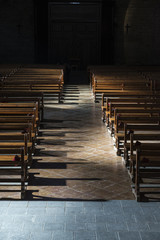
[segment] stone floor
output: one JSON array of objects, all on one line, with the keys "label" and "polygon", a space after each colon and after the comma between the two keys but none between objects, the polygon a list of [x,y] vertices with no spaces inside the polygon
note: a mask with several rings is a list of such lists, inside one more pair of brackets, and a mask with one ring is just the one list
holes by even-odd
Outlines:
[{"label": "stone floor", "polygon": [[[45,118],[41,126],[40,134],[33,166],[30,172],[30,178],[27,197],[26,201],[8,200],[0,200],[0,240],[105,240],[160,240],[160,202],[137,203],[134,199],[131,190],[131,183],[126,170],[122,163],[121,157],[117,157],[113,147],[113,141],[101,119],[100,103],[94,103],[92,94],[88,85],[66,85],[64,92],[64,100],[63,104],[55,104],[49,97],[45,102]],[[19,194],[7,192],[7,198],[19,198]],[[1,192],[1,197],[5,199],[6,195]]]},{"label": "stone floor", "polygon": [[45,118],[41,126],[39,141],[37,148],[37,153],[34,159],[34,163],[32,168],[30,171],[30,180],[28,188],[29,192],[28,199],[50,199],[93,200],[126,199],[134,199],[131,190],[131,183],[126,170],[122,163],[121,157],[117,157],[113,145],[113,141],[101,119],[101,109],[100,104],[94,103],[92,94],[89,85],[67,85],[64,90],[64,97],[63,104],[55,104],[50,100],[45,101]]},{"label": "stone floor", "polygon": [[[44,120],[41,124],[40,135],[38,138],[38,144],[36,148],[36,154],[34,157],[32,169],[30,169],[29,184],[27,188],[27,200],[43,199],[46,200],[95,200],[124,199],[134,199],[131,189],[131,182],[126,169],[123,164],[121,157],[117,157],[113,146],[114,142],[101,119],[101,107],[100,103],[94,103],[93,96],[91,91],[89,85],[66,85],[64,89],[64,98],[62,104],[56,104],[51,98],[46,98],[45,103],[45,115]],[[19,198],[19,193],[15,192],[0,193],[2,198]]]},{"label": "stone floor", "polygon": [[101,201],[97,202],[83,201],[0,201],[0,239],[3,240],[160,240],[160,203],[156,202],[144,203],[138,203],[134,200],[112,200],[110,201]]}]

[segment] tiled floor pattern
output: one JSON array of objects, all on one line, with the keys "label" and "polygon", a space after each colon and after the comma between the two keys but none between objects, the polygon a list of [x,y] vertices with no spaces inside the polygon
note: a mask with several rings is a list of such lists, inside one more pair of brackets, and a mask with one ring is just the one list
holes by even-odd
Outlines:
[{"label": "tiled floor pattern", "polygon": [[[31,201],[0,201],[0,240],[160,240],[160,202],[138,203],[134,200],[129,200],[134,198],[131,192],[130,184],[130,180],[120,157],[117,157],[113,149],[113,142],[101,120],[100,104],[94,104],[89,86],[67,86],[69,93],[65,95],[64,104],[54,104],[51,99],[46,102],[45,115],[45,119],[41,127],[41,134],[37,148],[37,154],[34,158],[35,163],[30,171],[30,180],[28,188],[29,192],[27,197]],[[12,193],[8,192],[7,197],[13,197],[18,198],[17,193]]]},{"label": "tiled floor pattern", "polygon": [[[45,120],[41,126],[41,135],[39,138],[39,144],[37,147],[37,156],[33,159],[37,160],[30,171],[30,178],[31,180],[28,188],[31,194],[27,197],[30,199],[34,199],[38,198],[43,199],[65,199],[88,200],[128,199],[134,199],[131,190],[131,183],[126,170],[122,163],[121,158],[116,156],[113,146],[113,142],[105,126],[101,120],[101,111],[100,104],[96,104],[94,103],[92,94],[88,85],[67,85],[64,90],[64,97],[63,104],[52,104],[51,100],[46,100],[45,111]],[[34,192],[34,190],[38,190],[38,192]]]},{"label": "tiled floor pattern", "polygon": [[[45,118],[41,125],[39,141],[33,163],[32,169],[30,169],[29,183],[27,195],[27,200],[37,199],[50,200],[60,200],[64,199],[71,200],[98,200],[121,199],[134,199],[131,189],[131,183],[126,169],[122,163],[121,157],[117,157],[113,145],[113,141],[108,132],[104,124],[101,120],[101,108],[100,103],[94,103],[92,94],[89,85],[67,85],[64,89],[64,98],[62,104],[57,104],[49,97],[45,102]],[[19,198],[19,193],[15,192],[0,193],[2,198]],[[13,188],[8,187],[8,190]]]},{"label": "tiled floor pattern", "polygon": [[91,202],[77,201],[79,202],[65,201],[1,201],[0,210],[0,239],[3,240],[160,240],[160,203],[138,203],[133,200],[112,200],[110,201]]}]

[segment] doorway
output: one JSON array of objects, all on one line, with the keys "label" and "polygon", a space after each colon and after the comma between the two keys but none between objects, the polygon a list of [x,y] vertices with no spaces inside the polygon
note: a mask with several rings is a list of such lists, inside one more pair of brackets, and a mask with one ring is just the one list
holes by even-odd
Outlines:
[{"label": "doorway", "polygon": [[58,64],[63,64],[70,65],[71,68],[78,70],[85,69],[87,65],[92,64],[96,64],[100,63],[101,55],[101,9],[99,3],[78,3],[71,2],[69,3],[49,3],[49,49],[48,53],[49,59],[49,63]]},{"label": "doorway", "polygon": [[36,58],[34,62],[39,63],[70,64],[74,70],[82,70],[86,69],[86,66],[94,64],[114,64],[114,33],[113,35],[114,3],[110,0],[106,1],[100,0],[81,1],[71,2],[67,0],[60,1],[58,2],[50,0],[47,1],[43,0],[42,1],[34,0],[35,4],[35,54]]}]

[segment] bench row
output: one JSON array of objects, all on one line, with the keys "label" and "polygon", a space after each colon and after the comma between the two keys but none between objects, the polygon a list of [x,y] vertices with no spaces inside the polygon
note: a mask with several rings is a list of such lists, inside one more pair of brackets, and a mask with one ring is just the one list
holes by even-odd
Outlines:
[{"label": "bench row", "polygon": [[[22,67],[16,68],[16,70],[12,70],[9,74],[5,74],[1,77],[0,88],[0,92],[1,96],[9,96],[7,95],[13,96],[15,93],[17,96],[22,94],[26,95],[26,93],[31,94],[38,94],[36,93],[54,95],[58,96],[58,101],[60,104],[61,100],[61,96],[63,88],[64,82],[64,73],[63,68],[59,68],[55,69],[51,68],[51,65],[42,66],[42,68],[38,67],[38,65],[34,66],[36,65],[30,65]],[[3,72],[2,66],[0,66],[0,73]]]},{"label": "bench row", "polygon": [[[125,73],[124,68],[120,69],[120,66],[117,71],[112,67],[105,72],[102,66],[101,70],[101,74],[103,70],[103,76],[99,85],[103,94],[102,101],[102,119],[106,124],[114,140],[118,155],[122,155],[130,176],[133,182],[132,189],[138,201],[145,200],[157,196],[157,193],[160,193],[160,183],[159,179],[160,175],[160,159],[159,161],[160,153],[160,95],[158,91],[151,91],[153,85],[151,81],[148,77],[148,72],[146,71],[144,76],[143,74],[145,69],[141,72],[135,67],[133,72],[133,68]],[[120,83],[121,84],[125,87],[126,82],[131,88],[119,90]],[[145,82],[146,87],[151,89],[147,90],[142,86]],[[155,71],[157,76],[158,72],[158,67],[153,69]],[[95,71],[98,77],[99,69]],[[137,89],[131,85],[135,83]],[[142,79],[138,78],[141,73]],[[149,73],[152,73],[152,68]],[[121,83],[122,79],[124,83]],[[103,85],[104,87],[104,93],[103,90]]]}]

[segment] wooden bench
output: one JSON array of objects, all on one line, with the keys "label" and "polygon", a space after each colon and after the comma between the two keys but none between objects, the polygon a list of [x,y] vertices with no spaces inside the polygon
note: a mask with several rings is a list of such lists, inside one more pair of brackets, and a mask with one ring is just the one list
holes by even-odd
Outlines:
[{"label": "wooden bench", "polygon": [[95,68],[90,67],[90,72],[91,84],[92,90],[95,97],[95,102],[96,100],[96,95],[99,94],[107,93],[110,91],[108,90],[116,91],[135,90],[140,90],[142,89],[148,91],[154,91],[153,86],[152,79],[147,78],[142,75],[141,73],[136,70],[136,68],[126,67],[115,67],[111,66],[113,67],[105,67],[99,68],[101,67]]},{"label": "wooden bench", "polygon": [[5,98],[0,98],[0,104],[3,103],[8,103],[19,104],[19,103],[23,104],[25,103],[24,107],[25,106],[27,106],[28,102],[30,105],[30,103],[36,107],[37,114],[39,118],[39,123],[42,119],[43,121],[43,111],[44,113],[43,109],[44,107],[43,98],[39,97],[27,97],[29,98],[22,97],[24,98],[20,97],[3,97]]},{"label": "wooden bench", "polygon": [[101,94],[111,92],[120,92],[133,91],[137,91],[141,89],[145,90],[146,91],[152,91],[152,85],[150,82],[138,79],[138,80],[136,79],[132,80],[113,80],[111,81],[109,80],[105,82],[96,80],[93,88],[93,92],[96,102],[97,96],[97,94]]},{"label": "wooden bench", "polygon": [[106,119],[106,114],[110,114],[112,109],[112,106],[116,108],[116,106],[123,106],[125,104],[132,106],[134,106],[131,104],[136,104],[137,107],[140,104],[158,104],[160,103],[160,99],[158,95],[157,98],[149,97],[129,97],[129,96],[124,98],[122,97],[114,98],[116,97],[110,98],[106,98],[106,100],[104,104],[103,102],[101,107],[102,111],[102,119],[105,123]]},{"label": "wooden bench", "polygon": [[19,103],[27,103],[32,102],[30,103],[36,102],[38,105],[38,112],[41,112],[41,115],[40,113],[41,118],[39,119],[43,120],[44,116],[44,98],[43,93],[39,92],[40,93],[36,92],[19,91],[9,90],[7,91],[0,91],[0,102],[5,103],[14,103],[12,102]]},{"label": "wooden bench", "polygon": [[[23,91],[28,93],[33,92],[33,94],[40,93],[54,94],[58,95],[58,102],[60,102],[64,81],[64,70],[62,67],[61,70],[58,66],[50,65],[25,65],[25,66],[18,68],[17,71],[12,72],[12,74],[6,75],[1,82],[1,89],[0,87],[2,94],[3,94],[14,91],[18,92]],[[52,67],[56,67],[56,69],[52,69]]]},{"label": "wooden bench", "polygon": [[39,83],[37,84],[33,82],[33,84],[28,83],[27,85],[25,81],[22,84],[22,82],[18,84],[16,81],[16,83],[12,82],[12,83],[3,84],[1,87],[0,93],[4,95],[3,96],[8,94],[9,92],[12,97],[15,93],[16,91],[17,95],[21,94],[22,96],[22,92],[25,92],[25,94],[23,94],[23,96],[33,94],[31,95],[36,96],[36,93],[47,94],[53,95],[57,95],[58,97],[58,103],[62,102],[61,101],[62,88],[60,84],[61,83],[56,82],[55,84]]},{"label": "wooden bench", "polygon": [[116,115],[118,114],[129,115],[133,114],[133,115],[137,114],[138,115],[142,114],[143,115],[150,115],[155,116],[159,115],[159,111],[157,110],[160,110],[160,103],[148,103],[142,104],[144,103],[138,104],[130,104],[116,103],[112,103],[109,105],[109,109],[110,110],[106,111],[106,118],[107,126],[109,126],[111,122],[112,124],[113,125],[116,120]]},{"label": "wooden bench", "polygon": [[130,136],[130,140],[129,147],[127,143],[125,144],[125,148],[129,148],[130,152],[129,170],[130,175],[133,181],[135,181],[135,161],[136,157],[135,156],[135,152],[138,147],[141,147],[142,150],[152,149],[152,152],[155,149],[157,149],[157,147],[160,143],[160,130],[159,133],[150,134],[148,133],[139,134],[131,133]]},{"label": "wooden bench", "polygon": [[[160,121],[160,116],[155,116],[153,117],[145,115],[133,115],[134,114],[127,116],[128,115],[123,116],[121,115],[116,116],[116,119],[114,127],[114,134],[116,141],[117,154],[120,155],[121,155],[120,143],[120,139],[124,139],[124,127],[125,123],[130,124],[135,124],[133,125],[140,124],[144,125],[147,124],[152,124],[159,125]],[[122,144],[122,150],[124,146]]]},{"label": "wooden bench", "polygon": [[[144,125],[140,124],[129,124],[125,123],[124,126],[124,135],[122,140],[124,141],[124,159],[127,167],[128,165],[129,167],[129,151],[131,156],[132,154],[133,156],[134,146],[134,141],[155,141],[160,140],[160,125],[156,125],[148,124]],[[133,134],[134,132],[134,136]]]},{"label": "wooden bench", "polygon": [[27,134],[27,138],[25,142],[25,145],[28,146],[28,149],[25,149],[28,154],[29,151],[30,157],[30,162],[32,162],[32,155],[33,155],[35,151],[36,135],[34,131],[33,132],[33,127],[31,123],[22,123],[6,122],[0,125],[0,137],[9,138],[14,139],[14,138],[19,140],[19,139],[23,140],[24,137],[22,136],[25,134]]},{"label": "wooden bench", "polygon": [[[0,172],[1,176],[0,181],[0,186],[18,186],[16,185],[20,186],[20,190],[19,191],[21,195],[20,199],[25,199],[26,189],[26,184],[28,180],[28,159],[26,155],[24,153],[24,149],[22,148],[13,148],[9,147],[7,148],[0,148]],[[4,187],[3,188],[0,192],[9,191],[6,189],[5,191]],[[15,192],[15,190],[12,191]],[[16,179],[15,177],[16,175]]]},{"label": "wooden bench", "polygon": [[0,78],[1,80],[11,75],[16,73],[20,67],[20,65],[16,64],[0,64]]},{"label": "wooden bench", "polygon": [[159,144],[157,145],[153,144],[155,145],[150,145],[150,148],[148,145],[148,148],[144,150],[141,147],[137,148],[136,152],[135,163],[136,161],[135,168],[135,186],[133,186],[133,193],[134,193],[137,200],[138,201],[145,201],[149,199],[149,195],[152,197],[154,195],[160,194],[159,187],[160,189],[160,153]]},{"label": "wooden bench", "polygon": [[15,132],[0,132],[0,148],[24,148],[24,154],[28,156],[28,159],[30,163],[30,166],[32,163],[32,157],[34,149],[33,142],[30,138],[28,132],[23,132],[19,133]]}]

